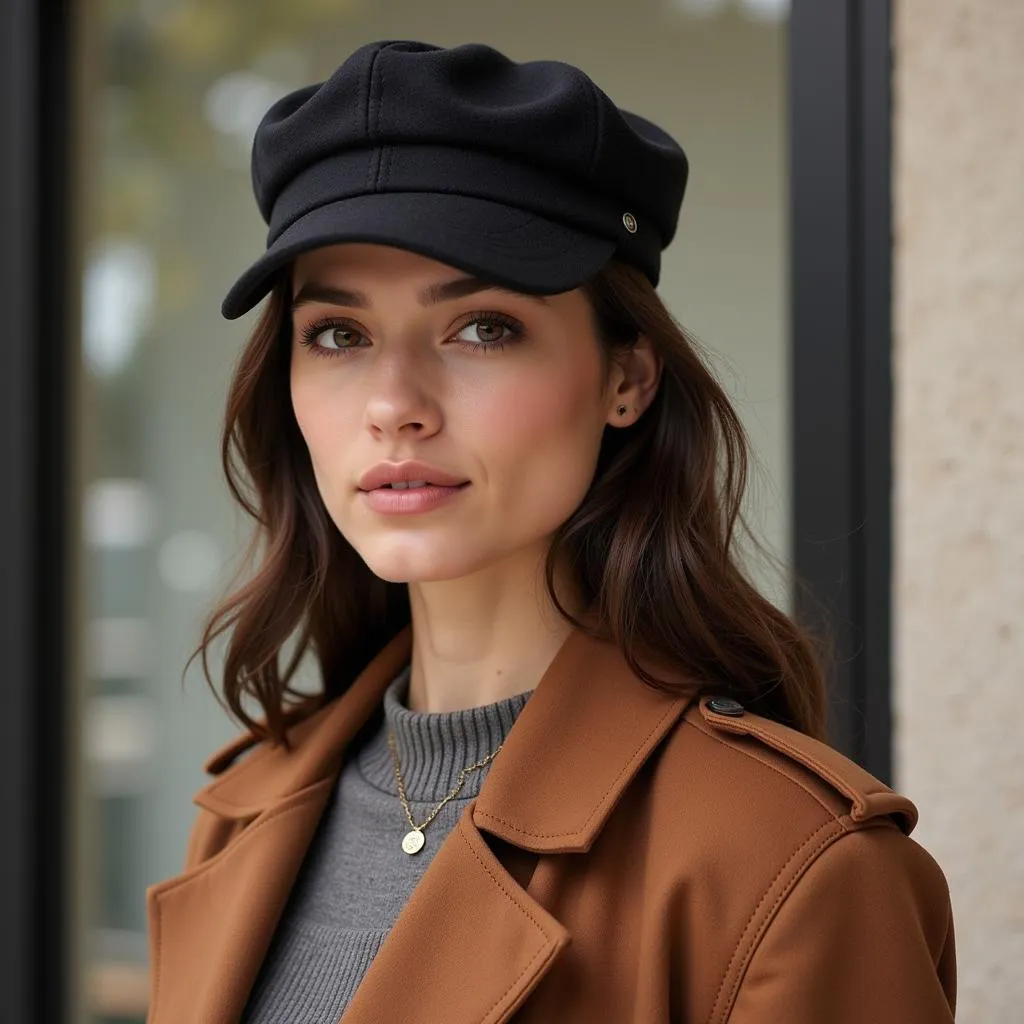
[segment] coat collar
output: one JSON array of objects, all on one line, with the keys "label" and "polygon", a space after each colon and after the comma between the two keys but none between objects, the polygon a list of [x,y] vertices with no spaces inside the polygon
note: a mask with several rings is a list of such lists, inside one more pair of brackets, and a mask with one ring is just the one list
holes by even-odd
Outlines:
[{"label": "coat collar", "polygon": [[[508,1019],[571,941],[569,931],[528,893],[484,838],[484,831],[535,855],[587,851],[640,767],[695,697],[691,687],[681,696],[649,688],[632,672],[617,646],[574,629],[554,657],[493,760],[479,792],[440,847],[372,963],[343,1018],[344,1024],[370,1024],[409,1017],[460,1024],[497,1024]],[[218,855],[148,890],[152,978],[150,1024],[189,1019],[218,1024],[237,1022],[340,769],[346,747],[382,699],[386,687],[411,656],[412,632],[408,625],[381,650],[344,694],[289,731],[293,749],[263,746],[225,771],[196,794],[195,803],[221,818],[235,821],[257,819]],[[654,674],[686,686],[678,668],[646,656],[641,663]],[[472,984],[467,985],[459,950],[475,950]]]},{"label": "coat collar", "polygon": [[[692,699],[651,690],[634,675],[617,646],[574,629],[555,656],[515,722],[483,782],[473,814],[474,825],[533,853],[588,851],[633,775]],[[289,731],[295,749],[261,748],[201,789],[194,798],[197,804],[227,819],[251,819],[315,782],[337,776],[343,751],[383,698],[384,690],[411,657],[412,627],[407,625],[381,650],[344,694]],[[651,671],[684,686],[679,669],[647,657],[642,663]]]}]

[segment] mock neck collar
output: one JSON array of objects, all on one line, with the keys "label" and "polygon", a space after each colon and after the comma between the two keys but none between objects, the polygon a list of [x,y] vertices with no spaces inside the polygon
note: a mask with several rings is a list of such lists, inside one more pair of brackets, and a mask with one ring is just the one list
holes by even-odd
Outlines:
[{"label": "mock neck collar", "polygon": [[[529,690],[489,704],[442,712],[413,711],[408,706],[408,695],[411,678],[411,664],[407,664],[395,677],[384,692],[378,726],[355,756],[357,768],[367,782],[399,798],[393,758],[388,745],[388,730],[394,735],[400,770],[408,800],[436,803],[449,795],[458,783],[461,770],[483,760],[502,744],[533,691]],[[478,795],[492,761],[466,775],[455,801],[466,800]]]}]

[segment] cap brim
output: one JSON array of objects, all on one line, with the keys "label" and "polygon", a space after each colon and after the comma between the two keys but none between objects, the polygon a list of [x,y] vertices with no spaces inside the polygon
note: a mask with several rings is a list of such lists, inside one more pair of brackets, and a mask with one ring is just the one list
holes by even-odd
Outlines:
[{"label": "cap brim", "polygon": [[307,213],[291,224],[229,290],[221,306],[223,317],[234,320],[252,309],[270,291],[275,274],[301,252],[341,242],[368,242],[402,247],[527,294],[554,294],[576,288],[595,274],[614,254],[617,243],[557,223],[533,213],[483,199],[455,194],[411,192],[363,194],[321,206]]}]

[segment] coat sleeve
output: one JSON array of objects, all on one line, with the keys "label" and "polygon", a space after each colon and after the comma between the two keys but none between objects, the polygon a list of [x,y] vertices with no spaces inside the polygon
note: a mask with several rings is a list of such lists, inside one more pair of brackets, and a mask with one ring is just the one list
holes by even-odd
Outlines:
[{"label": "coat sleeve", "polygon": [[764,1024],[776,1021],[798,1024],[949,1024],[954,1020],[956,988],[954,934],[948,888],[941,869],[921,846],[891,826],[866,828],[843,835],[816,857],[787,895],[753,952],[726,1020],[733,1024]]}]

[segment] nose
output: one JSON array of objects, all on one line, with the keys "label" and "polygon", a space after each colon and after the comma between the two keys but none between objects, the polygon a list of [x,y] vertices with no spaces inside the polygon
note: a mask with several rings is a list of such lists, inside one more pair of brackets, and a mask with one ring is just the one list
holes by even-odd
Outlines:
[{"label": "nose", "polygon": [[442,419],[440,405],[429,386],[428,372],[422,361],[413,354],[394,352],[385,357],[380,358],[365,380],[366,387],[364,417],[367,428],[378,434],[396,436],[408,434],[430,434],[438,428]]}]

